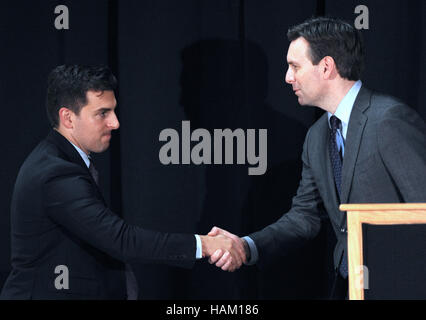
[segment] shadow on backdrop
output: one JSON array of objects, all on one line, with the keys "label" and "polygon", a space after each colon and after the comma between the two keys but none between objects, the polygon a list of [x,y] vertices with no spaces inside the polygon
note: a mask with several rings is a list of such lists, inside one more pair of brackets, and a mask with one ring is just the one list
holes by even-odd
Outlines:
[{"label": "shadow on backdrop", "polygon": [[[212,39],[199,41],[184,49],[182,55],[183,67],[181,79],[182,93],[180,102],[191,124],[191,130],[198,128],[206,128],[213,134],[214,129],[238,129],[268,129],[268,169],[264,175],[256,176],[248,175],[248,165],[205,165],[205,197],[198,232],[206,233],[214,226],[218,226],[238,235],[242,236],[259,229],[273,222],[290,208],[292,198],[296,191],[301,173],[301,162],[300,157],[307,128],[295,120],[285,116],[267,103],[266,98],[268,86],[268,61],[261,47],[250,41],[244,42],[220,39]],[[326,277],[330,267],[332,243],[327,247],[327,220],[324,216],[324,228],[318,237],[289,256],[275,258],[266,269],[260,271],[255,267],[245,267],[234,273],[226,273],[207,263],[200,263],[195,266],[189,298],[208,299],[301,299],[325,298],[328,282]],[[256,151],[258,155],[258,130],[256,130]],[[234,143],[234,164],[237,154],[236,143]]]}]

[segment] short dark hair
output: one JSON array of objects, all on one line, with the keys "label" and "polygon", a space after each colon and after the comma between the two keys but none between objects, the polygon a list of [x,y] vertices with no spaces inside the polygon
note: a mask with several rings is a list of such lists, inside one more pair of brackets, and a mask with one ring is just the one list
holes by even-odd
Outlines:
[{"label": "short dark hair", "polygon": [[59,124],[59,112],[60,108],[65,107],[71,110],[78,115],[83,107],[87,104],[87,92],[91,90],[94,91],[104,91],[115,90],[117,86],[117,81],[115,77],[107,66],[94,66],[72,65],[61,65],[52,70],[48,77],[48,83],[46,104],[46,108],[49,121],[53,128],[57,128]]},{"label": "short dark hair", "polygon": [[307,20],[302,23],[292,27],[288,30],[287,35],[289,41],[293,41],[300,37],[306,39],[310,47],[310,54],[312,63],[316,65],[326,56],[330,56],[334,59],[339,75],[343,78],[350,80],[359,80],[363,69],[364,51],[364,46],[361,32],[348,23],[339,19],[327,17],[316,17]]}]

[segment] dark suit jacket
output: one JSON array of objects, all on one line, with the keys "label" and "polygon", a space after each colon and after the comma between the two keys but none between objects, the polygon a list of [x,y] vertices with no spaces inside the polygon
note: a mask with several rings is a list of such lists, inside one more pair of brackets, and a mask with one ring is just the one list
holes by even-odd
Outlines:
[{"label": "dark suit jacket", "polygon": [[376,93],[362,87],[356,99],[350,117],[346,139],[342,171],[341,202],[336,191],[328,148],[329,125],[326,113],[310,128],[306,136],[302,155],[303,167],[301,180],[296,195],[293,199],[291,209],[276,222],[260,231],[250,235],[259,250],[259,264],[262,265],[262,258],[286,252],[298,247],[302,240],[311,239],[316,236],[320,228],[320,212],[325,209],[330,219],[338,240],[334,254],[334,265],[337,269],[347,246],[346,214],[338,210],[340,203],[379,203],[426,202],[426,127],[424,121],[411,109],[395,98]]},{"label": "dark suit jacket", "polygon": [[[123,263],[159,263],[190,268],[195,260],[196,243],[194,235],[169,234],[146,230],[136,226],[129,225],[107,207],[98,188],[82,158],[65,137],[53,130],[32,152],[24,162],[19,172],[14,189],[11,207],[11,222],[12,270],[2,290],[1,298],[6,299],[122,299],[126,298]],[[55,280],[59,275],[54,272],[57,265],[65,265],[69,272],[69,289],[58,290],[55,286]]]}]

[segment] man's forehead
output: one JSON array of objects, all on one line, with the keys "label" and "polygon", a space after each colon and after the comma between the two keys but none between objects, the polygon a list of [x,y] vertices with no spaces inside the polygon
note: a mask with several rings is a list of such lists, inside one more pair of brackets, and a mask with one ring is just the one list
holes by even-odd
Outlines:
[{"label": "man's forehead", "polygon": [[114,91],[110,90],[91,90],[91,89],[86,92],[86,96],[98,97],[99,98],[105,95],[110,96],[114,96]]},{"label": "man's forehead", "polygon": [[290,63],[295,63],[304,59],[308,58],[307,53],[308,48],[309,50],[309,43],[303,37],[299,37],[291,42],[288,49],[287,56],[287,62]]},{"label": "man's forehead", "polygon": [[87,105],[91,105],[93,110],[94,109],[99,109],[104,108],[113,109],[115,108],[117,103],[115,98],[114,91],[110,90],[99,91],[89,90],[88,90],[86,94],[88,101]]}]

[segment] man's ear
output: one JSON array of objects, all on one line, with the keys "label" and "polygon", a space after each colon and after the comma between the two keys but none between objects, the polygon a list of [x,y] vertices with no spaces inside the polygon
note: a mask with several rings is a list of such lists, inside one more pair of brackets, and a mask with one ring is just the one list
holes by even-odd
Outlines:
[{"label": "man's ear", "polygon": [[326,56],[321,60],[320,65],[321,63],[321,70],[323,78],[323,79],[327,80],[331,80],[335,78],[337,74],[337,71],[334,59],[330,56]]},{"label": "man's ear", "polygon": [[61,125],[68,129],[72,129],[73,128],[73,124],[74,114],[71,110],[65,107],[61,107],[59,111],[59,121]]}]

